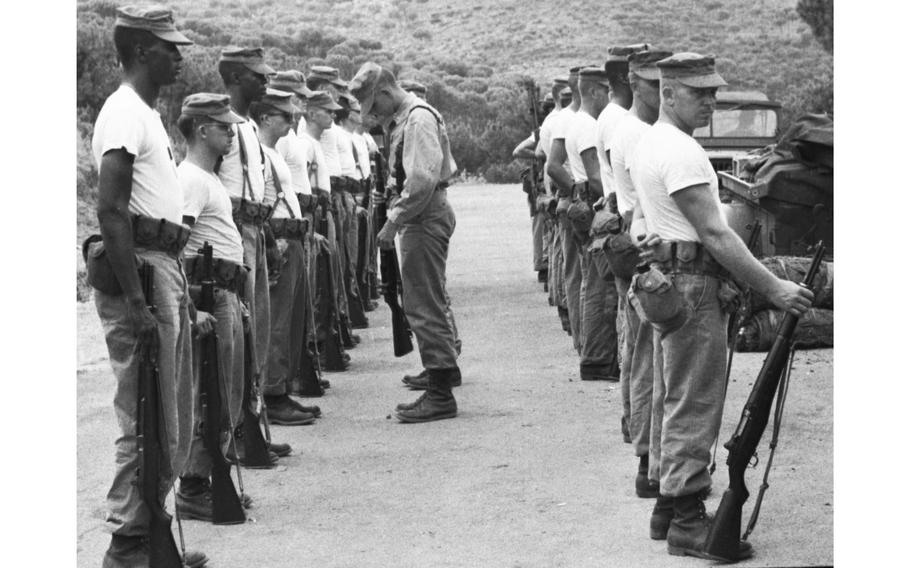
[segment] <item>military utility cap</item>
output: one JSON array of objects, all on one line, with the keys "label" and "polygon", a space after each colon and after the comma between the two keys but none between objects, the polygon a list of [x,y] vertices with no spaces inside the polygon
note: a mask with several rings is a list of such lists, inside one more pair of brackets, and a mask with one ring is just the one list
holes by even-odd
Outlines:
[{"label": "military utility cap", "polygon": [[340,74],[338,69],[330,66],[321,65],[311,66],[309,75],[307,76],[308,80],[313,78],[326,80],[336,86],[345,88],[349,85],[340,78]]},{"label": "military utility cap", "polygon": [[305,82],[305,77],[302,72],[295,70],[277,72],[279,73],[272,77],[269,83],[269,87],[278,90],[290,92],[294,93],[302,97],[307,98],[314,92],[307,88]]},{"label": "military utility cap", "polygon": [[349,83],[350,92],[360,101],[362,114],[369,114],[373,105],[375,93],[377,88],[386,84],[395,84],[396,80],[394,74],[389,70],[373,62],[366,62],[361,67]]},{"label": "military utility cap", "polygon": [[579,82],[586,82],[597,83],[609,87],[608,76],[607,72],[605,70],[598,67],[588,67],[579,70]]},{"label": "military utility cap", "polygon": [[293,93],[269,88],[267,88],[265,94],[259,102],[263,105],[273,108],[281,112],[293,115],[300,110],[292,103]]},{"label": "military utility cap", "polygon": [[627,62],[630,55],[643,51],[647,51],[649,47],[647,43],[640,43],[623,46],[613,46],[608,48],[608,53],[607,62]]},{"label": "military utility cap", "polygon": [[307,108],[320,108],[331,111],[341,110],[343,107],[335,103],[331,95],[325,91],[313,91],[311,96],[307,100]]},{"label": "military utility cap", "polygon": [[687,86],[697,88],[705,88],[727,86],[726,81],[715,71],[715,57],[711,55],[706,56],[690,52],[684,52],[675,54],[659,61],[657,65],[662,79],[674,79]]},{"label": "military utility cap", "polygon": [[399,85],[403,90],[414,93],[427,94],[427,87],[421,83],[413,80],[403,79],[399,81]]},{"label": "military utility cap", "polygon": [[230,107],[230,100],[227,95],[203,92],[191,94],[184,99],[181,109],[181,115],[195,117],[205,117],[221,123],[241,123],[245,121],[242,117],[232,111]]},{"label": "military utility cap", "polygon": [[263,48],[243,48],[234,46],[230,46],[222,50],[221,54],[220,61],[240,63],[253,72],[263,75],[275,75],[276,71],[269,66],[264,61]]},{"label": "military utility cap", "polygon": [[360,112],[360,105],[356,98],[348,92],[339,94],[338,103],[342,108],[349,110],[354,111],[356,106],[356,111]]},{"label": "military utility cap", "polygon": [[119,27],[144,30],[165,41],[178,45],[190,45],[194,43],[176,29],[174,20],[173,11],[161,5],[138,6],[132,5],[122,7],[117,9],[114,27]]},{"label": "military utility cap", "polygon": [[629,56],[629,72],[647,80],[655,81],[660,79],[660,72],[657,66],[657,62],[674,54],[670,51],[662,50],[652,50],[634,53]]}]

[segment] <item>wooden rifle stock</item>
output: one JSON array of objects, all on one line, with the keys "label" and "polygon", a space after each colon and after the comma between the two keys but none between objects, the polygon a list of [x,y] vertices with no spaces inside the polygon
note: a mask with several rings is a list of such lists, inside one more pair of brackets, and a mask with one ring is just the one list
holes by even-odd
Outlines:
[{"label": "wooden rifle stock", "polygon": [[[157,348],[144,342],[140,347],[140,360],[138,378],[137,444],[139,457],[139,478],[142,498],[149,514],[148,538],[149,542],[149,565],[164,568],[180,568],[184,565],[171,530],[172,516],[166,512],[159,498],[161,483],[161,462],[167,458],[162,448],[161,406],[157,360]],[[139,270],[143,293],[149,310],[154,313],[155,307],[152,301],[153,267],[144,261]]]},{"label": "wooden rifle stock", "polygon": [[[211,478],[212,504],[212,522],[217,525],[242,523],[246,521],[246,516],[230,475],[230,463],[223,454],[221,444],[221,426],[224,407],[222,396],[220,370],[218,352],[218,338],[214,332],[200,339],[201,369],[200,392],[203,420],[202,424],[203,441],[212,461]],[[202,273],[201,292],[199,310],[213,314],[215,309],[212,248],[206,241],[200,251],[202,262]]]},{"label": "wooden rifle stock", "polygon": [[[380,277],[384,287],[383,297],[391,312],[393,343],[394,357],[401,357],[413,351],[413,344],[409,324],[399,300],[400,278],[400,272],[398,264],[397,252],[394,246],[390,249],[380,248]],[[375,230],[380,231],[387,221],[387,203],[383,200],[374,202],[374,210],[376,219]],[[386,196],[385,177],[381,165],[381,159],[377,159],[376,164],[377,168],[376,183],[378,192]]]},{"label": "wooden rifle stock", "polygon": [[[800,316],[787,313],[778,327],[775,340],[765,360],[741,415],[740,421],[732,437],[724,446],[729,451],[727,462],[729,474],[729,486],[724,493],[706,540],[704,551],[710,557],[730,562],[738,561],[741,532],[742,508],[749,496],[744,476],[766,428],[771,411],[774,397],[786,366],[794,332]],[[819,242],[814,257],[802,283],[803,286],[810,287],[819,269],[825,249],[823,242]]]},{"label": "wooden rifle stock", "polygon": [[242,422],[240,434],[243,443],[244,453],[244,465],[253,468],[272,468],[276,466],[270,460],[268,445],[259,426],[260,416],[253,412],[252,405],[262,406],[259,393],[259,388],[253,372],[254,350],[252,332],[245,323],[244,340],[244,383],[242,405]]}]

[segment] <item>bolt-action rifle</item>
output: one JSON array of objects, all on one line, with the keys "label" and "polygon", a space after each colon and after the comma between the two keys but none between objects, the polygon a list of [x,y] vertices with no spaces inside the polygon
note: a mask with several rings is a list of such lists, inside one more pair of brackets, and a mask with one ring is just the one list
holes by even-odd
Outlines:
[{"label": "bolt-action rifle", "polygon": [[[380,248],[380,275],[384,290],[383,293],[384,299],[391,311],[393,342],[393,352],[396,357],[401,357],[413,351],[413,346],[409,324],[399,300],[399,293],[401,284],[397,253],[394,247],[390,249]],[[375,223],[375,229],[378,233],[387,222],[387,208],[386,199],[374,201]],[[381,195],[386,196],[385,175],[382,156],[378,155],[376,161],[376,184],[377,192]]]},{"label": "bolt-action rifle", "polygon": [[[528,80],[523,83],[526,90],[529,104],[529,112],[533,121],[534,128],[533,131],[535,152],[540,140],[540,111],[538,103],[539,99],[539,88],[533,80]],[[533,217],[536,212],[537,195],[539,191],[539,187],[542,182],[542,173],[539,167],[538,160],[535,156],[531,161],[531,177],[530,184],[525,186],[531,216]]]},{"label": "bolt-action rifle", "polygon": [[[710,558],[730,562],[737,562],[739,553],[742,509],[749,496],[744,477],[768,423],[773,401],[785,370],[792,345],[792,339],[799,317],[787,312],[777,329],[775,341],[765,360],[741,415],[740,421],[730,440],[724,446],[729,452],[727,461],[729,476],[729,486],[724,493],[705,543],[704,552]],[[825,249],[824,244],[820,240],[810,266],[801,285],[810,288],[820,266]],[[752,525],[756,519],[753,513]]]},{"label": "bolt-action rifle", "polygon": [[[335,278],[335,268],[332,257],[324,253],[319,256],[320,260],[318,264],[317,285],[326,292],[322,296],[327,303],[326,308],[326,336],[324,342],[324,347],[326,359],[326,370],[342,370],[346,367],[343,359],[342,336],[342,323],[336,305],[338,301]],[[331,196],[326,193],[324,202],[321,207],[321,214],[318,220],[317,231],[328,240],[329,237],[329,226],[328,211],[332,204]]]},{"label": "bolt-action rifle", "polygon": [[[168,459],[167,454],[163,449],[167,439],[161,423],[161,405],[157,358],[158,354],[157,345],[143,341],[138,348],[140,361],[138,375],[137,443],[139,458],[139,479],[142,499],[149,513],[148,542],[149,546],[149,565],[164,568],[182,568],[183,561],[171,531],[172,516],[167,513],[159,496],[161,485],[161,463]],[[153,314],[156,310],[152,300],[153,276],[153,266],[144,261],[139,269],[142,288],[147,306]]]},{"label": "bolt-action rifle", "polygon": [[[249,316],[245,316],[244,329],[244,382],[242,404],[242,421],[239,438],[243,440],[244,456],[244,463],[245,467],[267,469],[275,467],[269,456],[269,446],[260,428],[261,420],[267,425],[267,420],[263,415],[265,408],[257,378],[254,373],[255,359],[255,348],[251,329],[252,325]],[[252,410],[255,402],[257,411]]]},{"label": "bolt-action rifle", "polygon": [[[212,520],[213,524],[238,524],[246,521],[246,516],[230,475],[230,463],[223,454],[221,444],[221,434],[222,414],[225,408],[222,397],[222,384],[218,353],[218,339],[215,333],[211,333],[199,339],[201,360],[200,399],[203,419],[202,423],[203,441],[211,459]],[[212,246],[206,241],[200,251],[202,262],[202,276],[199,310],[213,314],[215,309]]]}]

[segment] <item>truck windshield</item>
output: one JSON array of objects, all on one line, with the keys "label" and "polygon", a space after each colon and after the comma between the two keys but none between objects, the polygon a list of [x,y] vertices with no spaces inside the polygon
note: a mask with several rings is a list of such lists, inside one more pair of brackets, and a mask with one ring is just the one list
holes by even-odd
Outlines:
[{"label": "truck windshield", "polygon": [[772,109],[718,109],[713,113],[711,124],[703,127],[698,128],[694,131],[693,136],[702,138],[715,137],[757,137],[770,138],[776,136],[777,124],[777,113]]}]

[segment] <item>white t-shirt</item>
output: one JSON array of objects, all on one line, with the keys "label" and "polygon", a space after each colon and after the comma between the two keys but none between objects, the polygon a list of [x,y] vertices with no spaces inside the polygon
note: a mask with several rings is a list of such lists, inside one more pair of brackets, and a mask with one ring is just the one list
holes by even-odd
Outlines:
[{"label": "white t-shirt", "polygon": [[597,147],[597,120],[586,111],[580,110],[574,114],[566,132],[565,142],[569,166],[575,183],[587,181],[588,177],[580,154],[589,149]]},{"label": "white t-shirt", "polygon": [[628,114],[628,110],[617,104],[610,102],[601,112],[597,119],[597,135],[598,157],[600,165],[601,178],[605,195],[615,192],[614,181],[614,175],[612,165],[612,157],[608,155],[611,139],[620,121]]},{"label": "white t-shirt", "polygon": [[539,146],[545,154],[549,155],[552,143],[552,130],[555,118],[561,109],[554,109],[547,115],[541,124],[539,132]]},{"label": "white t-shirt", "polygon": [[123,149],[134,157],[132,172],[131,196],[128,206],[129,212],[176,223],[182,223],[183,196],[177,176],[177,166],[174,160],[168,136],[158,112],[147,105],[129,85],[121,85],[105,102],[95,123],[92,141],[92,150],[96,165],[100,169],[103,155],[109,151]]},{"label": "white t-shirt", "polygon": [[[217,174],[228,191],[229,196],[236,198],[243,198],[256,202],[262,202],[265,188],[265,173],[258,135],[258,128],[252,120],[248,118],[246,122],[233,125],[235,133],[229,153],[223,159]],[[242,136],[248,165],[249,184],[245,190],[240,153],[240,140]]]},{"label": "white t-shirt", "polygon": [[631,158],[641,135],[650,126],[632,113],[628,113],[617,125],[610,142],[610,156],[614,181],[614,185],[619,213],[623,215],[633,211],[638,202],[638,197],[632,181],[629,169]]},{"label": "white t-shirt", "polygon": [[[329,176],[342,176],[342,167],[340,159],[339,140],[338,132],[342,129],[333,123],[331,127],[323,131],[320,137],[319,142],[322,148]],[[326,186],[324,189],[330,189]]]},{"label": "white t-shirt", "polygon": [[658,234],[664,240],[699,241],[696,231],[678,208],[671,195],[676,192],[695,185],[708,184],[719,211],[720,207],[717,177],[703,148],[691,137],[667,122],[658,122],[641,135],[633,155],[631,165],[631,175],[633,183],[638,192],[648,231]]},{"label": "white t-shirt", "polygon": [[346,130],[342,127],[336,125],[337,131],[337,137],[339,144],[339,160],[341,167],[341,175],[347,177],[357,179],[361,179],[356,167],[357,163],[354,155],[352,133]]},{"label": "white t-shirt", "polygon": [[[277,150],[263,145],[262,147],[267,159],[267,168],[273,168],[279,183],[271,183],[266,185],[265,202],[274,206],[273,219],[293,218],[298,219],[302,216],[297,198],[293,189],[292,175],[288,165]],[[279,200],[277,194],[279,185],[284,195],[284,200]],[[271,175],[272,179],[275,179],[275,175]]]},{"label": "white t-shirt", "polygon": [[225,188],[216,174],[204,170],[185,159],[177,168],[180,185],[184,194],[183,215],[196,218],[185,249],[187,256],[197,256],[204,243],[208,242],[213,248],[213,258],[226,260],[243,265],[243,249],[242,238],[232,218],[232,204]]},{"label": "white t-shirt", "polygon": [[310,179],[310,187],[314,189],[318,188],[326,191],[330,191],[330,176],[326,160],[321,144],[308,133],[303,130],[298,136],[304,146]]},{"label": "white t-shirt", "polygon": [[370,163],[370,153],[367,142],[361,134],[353,133],[351,136],[354,147],[357,161],[355,179],[365,179],[369,177],[371,172]]},{"label": "white t-shirt", "polygon": [[311,194],[312,192],[309,177],[307,154],[305,144],[295,133],[291,133],[279,139],[276,145],[277,150],[285,161],[291,172],[292,187],[294,192],[300,194]]}]

